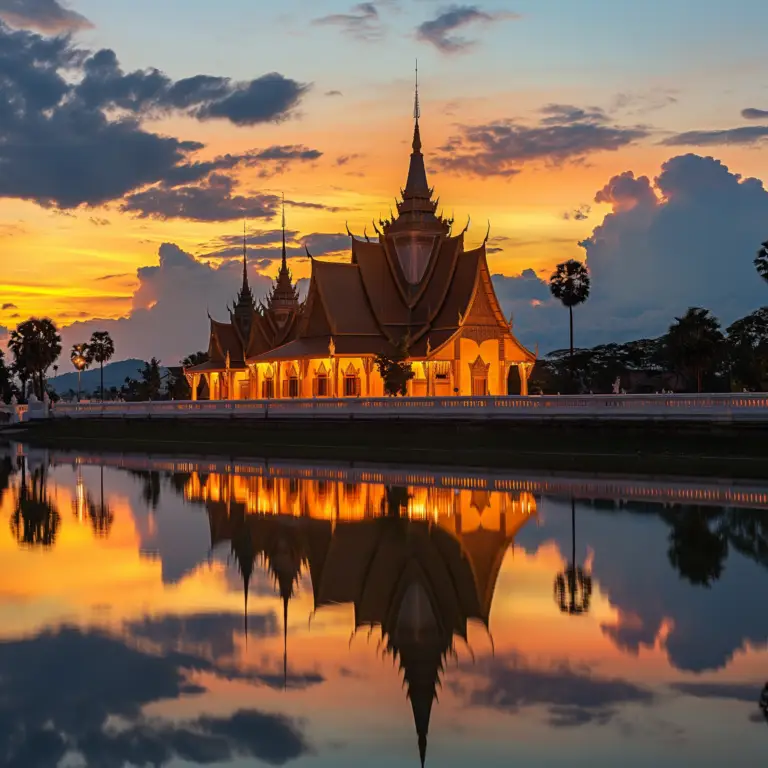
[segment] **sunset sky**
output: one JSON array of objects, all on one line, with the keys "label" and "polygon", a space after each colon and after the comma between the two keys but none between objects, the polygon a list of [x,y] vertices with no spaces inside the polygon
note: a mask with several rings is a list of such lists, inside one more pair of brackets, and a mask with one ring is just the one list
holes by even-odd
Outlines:
[{"label": "sunset sky", "polygon": [[386,217],[405,179],[411,140],[415,59],[419,61],[424,149],[430,178],[445,210],[462,226],[471,215],[467,244],[482,242],[490,219],[489,261],[499,296],[522,341],[545,352],[567,343],[567,315],[550,299],[544,282],[556,262],[586,257],[593,279],[592,298],[577,314],[577,345],[659,334],[691,304],[712,309],[724,325],[768,302],[768,289],[751,266],[758,244],[768,237],[768,153],[768,95],[763,31],[768,27],[768,5],[758,0],[650,0],[646,3],[555,0],[445,5],[431,0],[384,0],[356,5],[332,0],[286,0],[278,5],[248,0],[133,0],[130,4],[90,0],[0,0],[0,260],[0,327],[6,331],[31,315],[49,315],[64,327],[65,345],[86,339],[93,330],[108,329],[117,341],[117,358],[160,356],[167,365],[207,344],[207,310],[222,320],[237,291],[243,217],[247,220],[250,268],[257,295],[264,295],[277,268],[281,194],[287,202],[290,265],[297,279],[310,275],[304,244],[318,257],[342,258],[348,246],[344,222],[360,236],[374,218]]}]

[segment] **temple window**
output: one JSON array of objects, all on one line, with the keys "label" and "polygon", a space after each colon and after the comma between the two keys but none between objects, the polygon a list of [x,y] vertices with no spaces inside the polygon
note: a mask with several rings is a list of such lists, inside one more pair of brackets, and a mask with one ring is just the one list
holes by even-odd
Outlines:
[{"label": "temple window", "polygon": [[262,399],[273,399],[275,394],[274,379],[270,377],[271,378],[265,378],[262,382]]},{"label": "temple window", "polygon": [[328,397],[330,394],[330,382],[328,372],[323,361],[317,369],[315,377],[313,381],[313,396],[318,397]]},{"label": "temple window", "polygon": [[488,372],[491,365],[485,363],[479,355],[476,359],[470,366],[470,370],[472,386],[472,396],[480,397],[489,395],[488,382]]},{"label": "temple window", "polygon": [[360,397],[360,384],[359,369],[355,369],[351,362],[344,375],[344,397]]},{"label": "temple window", "polygon": [[288,369],[286,377],[282,382],[282,398],[298,398],[300,395],[300,384],[297,370],[295,364],[292,364],[290,368]]}]

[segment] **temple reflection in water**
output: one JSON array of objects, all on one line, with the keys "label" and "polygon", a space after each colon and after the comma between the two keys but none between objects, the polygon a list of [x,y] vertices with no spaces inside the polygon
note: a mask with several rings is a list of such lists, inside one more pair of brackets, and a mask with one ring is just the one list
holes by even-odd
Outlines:
[{"label": "temple reflection in water", "polygon": [[[413,712],[421,763],[425,761],[430,717],[446,658],[455,653],[455,640],[467,641],[468,622],[475,620],[490,632],[489,621],[494,588],[506,552],[520,528],[536,513],[536,501],[530,493],[343,482],[192,472],[182,487],[188,501],[205,503],[209,514],[212,548],[227,543],[243,578],[246,607],[250,579],[257,563],[272,575],[283,601],[285,635],[289,604],[304,568],[311,578],[315,612],[328,605],[353,604],[355,629],[379,629],[383,646],[399,665]],[[287,679],[287,646],[283,670]]]}]

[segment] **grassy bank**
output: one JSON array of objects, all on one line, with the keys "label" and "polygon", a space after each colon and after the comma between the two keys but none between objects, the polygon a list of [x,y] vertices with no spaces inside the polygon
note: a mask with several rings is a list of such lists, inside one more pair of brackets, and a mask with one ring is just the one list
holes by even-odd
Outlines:
[{"label": "grassy bank", "polygon": [[246,420],[150,420],[67,420],[33,423],[14,435],[13,439],[47,446],[91,451],[194,455],[217,454],[231,456],[379,462],[564,471],[727,477],[746,479],[768,479],[768,429],[763,426],[652,423],[547,422],[515,424],[496,422],[379,421],[309,422]]}]

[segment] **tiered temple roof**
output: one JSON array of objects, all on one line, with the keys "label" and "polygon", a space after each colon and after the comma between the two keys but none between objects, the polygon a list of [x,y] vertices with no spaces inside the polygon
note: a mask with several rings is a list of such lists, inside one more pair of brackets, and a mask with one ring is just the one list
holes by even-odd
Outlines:
[{"label": "tiered temple roof", "polygon": [[374,225],[378,239],[351,237],[351,259],[346,264],[311,258],[312,272],[306,301],[301,305],[286,262],[285,217],[283,212],[283,257],[277,279],[265,303],[256,307],[247,281],[245,243],[243,285],[228,324],[211,320],[209,362],[186,373],[245,368],[248,363],[328,357],[330,349],[338,356],[370,356],[390,353],[406,341],[411,359],[430,359],[460,335],[468,335],[478,342],[497,338],[504,346],[504,360],[515,363],[533,363],[537,356],[521,345],[512,334],[493,288],[486,252],[487,236],[480,246],[465,250],[466,229],[454,235],[453,222],[437,212],[439,203],[429,185],[422,150],[417,89],[412,149],[408,174],[395,215]]},{"label": "tiered temple roof", "polygon": [[533,363],[535,355],[520,345],[511,333],[494,291],[486,257],[486,240],[477,248],[465,250],[465,231],[452,235],[453,221],[437,214],[438,202],[428,184],[423,155],[417,107],[408,177],[394,217],[375,226],[378,240],[352,238],[351,260],[347,264],[312,259],[312,272],[308,294],[299,322],[295,339],[257,356],[257,360],[297,359],[327,356],[331,341],[337,355],[372,355],[390,351],[407,338],[411,358],[427,358],[453,339],[464,326],[470,325],[485,338],[506,339],[511,347],[507,359]]}]

